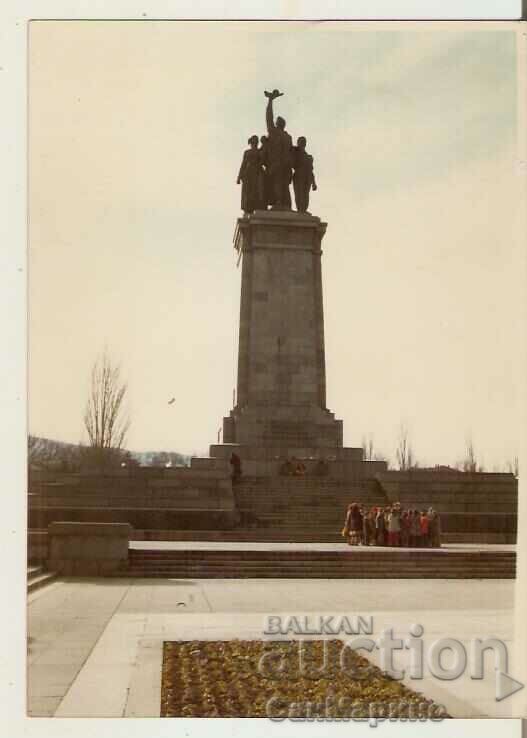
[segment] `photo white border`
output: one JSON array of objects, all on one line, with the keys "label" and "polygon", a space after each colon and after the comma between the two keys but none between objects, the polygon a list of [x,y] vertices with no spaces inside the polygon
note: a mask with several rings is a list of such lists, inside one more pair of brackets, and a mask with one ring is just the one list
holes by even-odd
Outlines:
[{"label": "photo white border", "polygon": [[[422,20],[517,20],[521,13],[519,0],[346,0],[327,2],[316,0],[265,0],[249,3],[236,0],[228,2],[168,2],[164,0],[134,1],[66,0],[4,0],[0,10],[0,88],[2,92],[2,135],[0,139],[2,214],[0,221],[0,327],[3,351],[0,373],[0,404],[3,421],[0,432],[2,455],[0,478],[3,493],[0,538],[4,545],[3,572],[4,605],[0,618],[3,646],[0,662],[0,734],[6,736],[88,736],[96,732],[100,737],[171,736],[175,735],[202,736],[213,730],[215,735],[243,736],[247,729],[246,720],[214,720],[210,727],[204,719],[181,719],[177,721],[150,719],[139,720],[27,718],[25,714],[26,593],[25,578],[26,550],[26,523],[27,343],[27,164],[26,145],[27,123],[27,24],[30,19],[119,19],[141,20],[164,19],[244,19],[277,20],[285,19]],[[521,736],[521,720],[459,720],[433,724],[380,724],[376,730],[395,736],[455,735],[466,738],[491,738],[499,731],[502,738]],[[250,723],[254,737],[276,735],[326,736],[329,730],[344,733],[372,729],[364,724],[290,723],[274,723],[264,720]]]}]

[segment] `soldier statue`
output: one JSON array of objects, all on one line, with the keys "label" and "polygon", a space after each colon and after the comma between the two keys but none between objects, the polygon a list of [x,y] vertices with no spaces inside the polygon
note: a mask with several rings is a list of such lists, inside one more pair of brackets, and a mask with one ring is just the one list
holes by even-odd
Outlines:
[{"label": "soldier statue", "polygon": [[313,164],[313,157],[306,152],[306,138],[302,136],[297,139],[297,145],[294,150],[293,165],[294,165],[293,184],[297,211],[301,213],[308,213],[309,199],[310,190],[316,191],[317,187],[314,175]]},{"label": "soldier statue", "polygon": [[292,138],[285,130],[286,122],[281,116],[277,116],[275,123],[273,112],[273,100],[284,94],[275,89],[271,92],[264,92],[268,100],[266,114],[268,136],[266,145],[267,171],[272,208],[279,210],[291,210],[290,184],[292,180],[293,150]]},{"label": "soldier statue", "polygon": [[273,110],[273,100],[284,95],[277,88],[270,92],[263,92],[268,100],[266,112],[267,135],[261,136],[260,141],[256,135],[251,136],[248,141],[250,148],[245,151],[237,180],[237,184],[242,184],[241,206],[246,216],[260,209],[266,210],[269,206],[274,210],[291,210],[290,184],[293,183],[297,213],[308,213],[310,190],[317,190],[313,167],[313,158],[306,150],[306,137],[300,136],[297,141],[297,145],[293,147],[292,136],[285,130],[286,122],[281,116],[277,116],[275,122]]}]

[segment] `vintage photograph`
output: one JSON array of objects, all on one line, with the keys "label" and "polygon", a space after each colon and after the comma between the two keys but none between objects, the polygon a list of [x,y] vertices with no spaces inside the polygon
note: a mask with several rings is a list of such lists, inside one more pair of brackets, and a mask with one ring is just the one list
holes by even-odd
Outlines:
[{"label": "vintage photograph", "polygon": [[513,666],[518,489],[521,451],[520,397],[524,373],[525,234],[521,228],[518,78],[519,24],[202,21],[34,21],[29,24],[28,91],[29,236],[28,349],[27,714],[32,717],[263,718],[270,721],[437,722],[454,718],[511,717],[524,686]]}]

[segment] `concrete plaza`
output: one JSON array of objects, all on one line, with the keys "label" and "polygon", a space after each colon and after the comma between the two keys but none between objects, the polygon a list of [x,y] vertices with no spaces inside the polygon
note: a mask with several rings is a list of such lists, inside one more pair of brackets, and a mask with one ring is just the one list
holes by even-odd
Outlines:
[{"label": "concrete plaza", "polygon": [[[437,638],[455,638],[468,648],[472,638],[500,638],[512,652],[513,602],[514,580],[316,580],[269,579],[225,580],[77,579],[60,579],[28,596],[29,653],[28,658],[28,714],[35,716],[78,717],[159,717],[160,709],[162,646],[166,640],[262,638],[267,615],[360,615],[373,618],[373,640],[386,628],[393,628],[394,637],[408,637],[410,625],[417,623],[424,627],[424,649]],[[468,671],[454,681],[439,681],[425,669],[423,680],[405,680],[406,685],[445,706],[453,717],[510,716],[510,700],[496,702],[493,655],[489,653],[484,680],[473,679]],[[407,664],[408,653],[397,651],[394,666]],[[375,651],[367,656],[374,661],[378,658]]]}]

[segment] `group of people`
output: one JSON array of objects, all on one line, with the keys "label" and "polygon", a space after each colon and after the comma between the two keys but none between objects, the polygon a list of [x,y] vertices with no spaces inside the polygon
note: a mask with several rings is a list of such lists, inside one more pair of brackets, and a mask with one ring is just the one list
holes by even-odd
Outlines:
[{"label": "group of people", "polygon": [[282,94],[275,90],[271,93],[266,93],[268,100],[266,115],[267,129],[268,133],[259,139],[257,135],[252,135],[248,140],[249,148],[244,153],[236,184],[242,184],[241,207],[245,214],[270,207],[276,209],[291,210],[290,184],[293,184],[297,212],[307,212],[309,203],[309,191],[317,189],[313,168],[313,157],[306,152],[306,138],[300,135],[294,147],[291,136],[285,129],[285,120],[279,115],[274,122],[272,103],[274,99]]},{"label": "group of people", "polygon": [[368,508],[358,503],[353,503],[348,506],[342,535],[350,545],[405,547],[415,548],[424,547],[439,548],[441,544],[441,527],[439,513],[429,506],[428,510],[403,509],[398,501],[392,505]]}]

